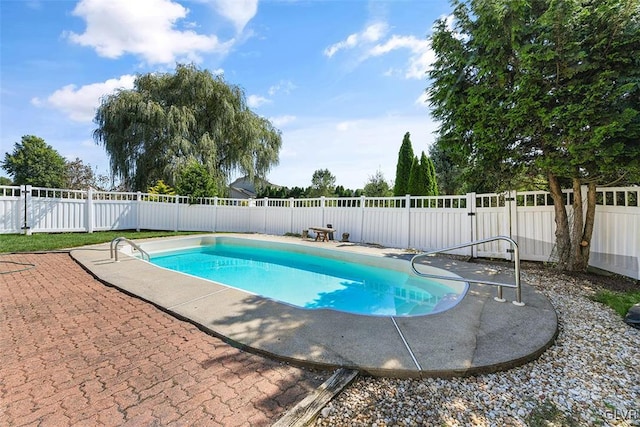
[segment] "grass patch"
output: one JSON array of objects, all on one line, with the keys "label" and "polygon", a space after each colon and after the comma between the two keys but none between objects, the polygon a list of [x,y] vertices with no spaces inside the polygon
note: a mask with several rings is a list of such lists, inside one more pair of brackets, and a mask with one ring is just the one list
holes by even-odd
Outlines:
[{"label": "grass patch", "polygon": [[202,233],[187,232],[147,231],[137,232],[134,230],[121,230],[117,231],[105,231],[90,233],[35,233],[29,236],[21,234],[0,235],[0,253],[25,252],[45,251],[70,248],[101,243],[109,242],[117,237],[123,236],[132,239],[142,239],[146,238],[198,234]]},{"label": "grass patch", "polygon": [[577,427],[581,424],[568,415],[564,414],[553,402],[547,399],[534,408],[526,419],[525,422],[528,427]]},{"label": "grass patch", "polygon": [[640,302],[640,291],[616,292],[607,290],[603,290],[595,294],[591,299],[604,304],[612,308],[622,317],[626,316],[629,308],[635,304]]}]

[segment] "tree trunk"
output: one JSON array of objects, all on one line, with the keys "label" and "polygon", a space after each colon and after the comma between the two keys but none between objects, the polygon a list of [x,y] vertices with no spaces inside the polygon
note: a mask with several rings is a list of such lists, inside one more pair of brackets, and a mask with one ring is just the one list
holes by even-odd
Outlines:
[{"label": "tree trunk", "polygon": [[573,178],[573,220],[570,228],[569,221],[561,187],[556,176],[549,172],[548,178],[551,196],[554,202],[556,229],[556,243],[558,258],[557,268],[561,270],[578,271],[586,271],[589,264],[590,248],[595,219],[596,197],[596,186],[594,182],[588,185],[586,215],[583,220],[584,209],[580,179]]},{"label": "tree trunk", "polygon": [[549,172],[548,179],[551,196],[553,200],[554,204],[556,231],[555,231],[558,260],[557,268],[561,270],[568,270],[571,257],[571,242],[567,212],[566,210],[561,187],[557,177],[553,174]]},{"label": "tree trunk", "polygon": [[[572,237],[572,244],[574,245],[572,267],[572,271],[586,271],[589,264],[590,248],[595,219],[596,197],[596,187],[595,183],[589,183],[587,193],[587,202],[586,215],[584,223],[579,230],[574,226],[575,233]],[[582,214],[584,207],[580,201],[581,206],[580,211],[580,219],[582,224]],[[574,194],[576,186],[580,187],[580,184],[574,182]],[[577,210],[573,215],[578,215]],[[577,193],[581,196],[581,192]]]},{"label": "tree trunk", "polygon": [[582,241],[583,227],[584,229],[583,210],[581,184],[580,180],[576,178],[572,178],[573,194],[573,201],[572,205],[573,209],[573,222],[571,228],[571,258],[567,269],[573,271],[579,271],[578,263],[579,264],[581,248],[580,243]]}]

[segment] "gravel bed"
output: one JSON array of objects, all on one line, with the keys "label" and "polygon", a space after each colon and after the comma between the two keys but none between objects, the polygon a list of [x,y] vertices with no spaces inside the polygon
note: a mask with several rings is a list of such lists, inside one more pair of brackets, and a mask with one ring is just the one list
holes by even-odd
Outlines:
[{"label": "gravel bed", "polygon": [[478,426],[640,426],[640,331],[625,324],[613,310],[587,298],[594,290],[590,282],[584,279],[568,277],[540,269],[522,271],[522,279],[542,292],[550,299],[559,316],[559,336],[554,345],[535,361],[508,371],[466,378],[409,380],[360,377],[325,407],[315,421],[314,426],[421,426],[425,425]]}]

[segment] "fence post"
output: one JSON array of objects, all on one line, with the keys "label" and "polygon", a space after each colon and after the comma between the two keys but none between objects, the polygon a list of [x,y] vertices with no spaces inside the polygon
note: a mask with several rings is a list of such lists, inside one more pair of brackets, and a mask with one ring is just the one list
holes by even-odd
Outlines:
[{"label": "fence post", "polygon": [[213,225],[212,230],[214,233],[217,229],[217,220],[218,202],[218,198],[216,195],[214,198],[214,204],[213,221]]},{"label": "fence post", "polygon": [[263,208],[264,206],[263,213],[263,233],[266,234],[267,234],[267,219],[268,201],[269,201],[268,197],[265,197],[263,200]]},{"label": "fence post", "polygon": [[139,190],[136,194],[136,231],[139,232],[140,230],[141,207],[141,193]]},{"label": "fence post", "polygon": [[94,233],[94,214],[93,193],[93,189],[89,188],[87,191],[86,208],[86,228],[88,233]]},{"label": "fence post", "polygon": [[361,215],[360,228],[360,243],[365,243],[364,234],[365,212],[366,201],[366,198],[363,194],[362,196],[360,196]]},{"label": "fence post", "polygon": [[[467,200],[467,204],[468,214],[470,222],[470,241],[474,241],[477,240],[477,219],[476,215],[477,210],[476,201],[476,193],[475,192],[466,194]],[[472,245],[468,247],[470,252],[469,254],[473,259],[476,255],[476,245]]]},{"label": "fence post", "polygon": [[24,213],[24,220],[22,228],[25,235],[32,235],[32,229],[29,224],[33,224],[32,212],[33,208],[32,203],[32,185],[22,185],[21,188],[21,201],[23,205]]},{"label": "fence post", "polygon": [[324,227],[325,225],[325,196],[321,196],[321,215],[322,217],[321,222],[321,226]]},{"label": "fence post", "polygon": [[[512,239],[514,238],[514,231],[517,230],[516,225],[517,220],[516,213],[516,191],[510,190],[504,193],[505,202],[503,235],[507,236]],[[510,245],[505,245],[507,248],[505,259],[512,261],[514,260],[514,254]]]},{"label": "fence post", "polygon": [[179,200],[180,196],[179,195],[175,195],[175,225],[174,230],[175,232],[179,231],[179,215],[180,205]]},{"label": "fence post", "polygon": [[290,213],[290,233],[295,233],[293,226],[294,220],[294,210],[295,200],[292,196],[290,199],[289,197]]},{"label": "fence post", "polygon": [[411,248],[412,241],[411,238],[411,216],[410,195],[406,193],[405,198],[405,217],[403,223],[404,228],[405,226],[405,231],[406,241],[405,248]]}]

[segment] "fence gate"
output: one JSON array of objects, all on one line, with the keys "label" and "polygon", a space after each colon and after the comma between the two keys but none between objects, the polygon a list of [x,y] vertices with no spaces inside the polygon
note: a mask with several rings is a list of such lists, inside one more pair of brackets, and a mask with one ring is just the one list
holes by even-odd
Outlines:
[{"label": "fence gate", "polygon": [[[469,213],[475,226],[475,233],[472,240],[480,240],[498,236],[505,236],[513,239],[513,231],[515,224],[515,217],[516,207],[515,192],[507,192],[503,193],[494,193],[477,195],[473,192],[474,200],[472,207],[476,210]],[[474,256],[490,258],[499,258],[508,260],[512,260],[512,250],[507,242],[502,240],[492,242],[474,246]]]}]

